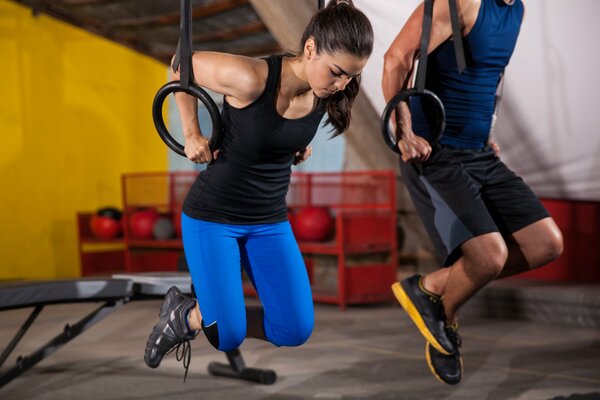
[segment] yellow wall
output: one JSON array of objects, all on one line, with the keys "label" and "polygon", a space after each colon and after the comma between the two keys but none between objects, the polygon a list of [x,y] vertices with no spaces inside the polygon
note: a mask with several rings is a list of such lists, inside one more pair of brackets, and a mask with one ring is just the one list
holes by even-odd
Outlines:
[{"label": "yellow wall", "polygon": [[167,169],[167,151],[155,132],[151,118],[151,103],[155,92],[166,79],[166,68],[160,63],[126,48],[46,16],[33,17],[30,9],[6,0],[0,1],[0,279],[71,277],[79,275],[75,215],[77,211],[93,210],[104,205],[121,206],[120,175],[125,172],[140,171],[159,171]]}]

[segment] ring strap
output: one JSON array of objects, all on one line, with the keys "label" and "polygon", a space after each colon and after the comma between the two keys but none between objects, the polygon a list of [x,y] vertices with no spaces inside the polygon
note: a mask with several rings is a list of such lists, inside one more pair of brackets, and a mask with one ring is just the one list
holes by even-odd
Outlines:
[{"label": "ring strap", "polygon": [[463,44],[463,40],[458,15],[458,10],[456,0],[449,0],[450,18],[451,19],[453,42],[454,46],[458,72],[462,73],[466,67],[466,63]]},{"label": "ring strap", "polygon": [[172,68],[175,73],[180,66],[180,80],[181,86],[185,89],[189,88],[190,84],[194,84],[194,80],[192,64],[192,42],[191,38],[192,34],[192,25],[191,0],[181,0],[181,5],[180,32],[180,36]]},{"label": "ring strap", "polygon": [[416,88],[418,92],[423,92],[425,88],[427,65],[427,55],[430,39],[432,23],[433,9],[433,0],[424,0],[424,10],[420,43],[419,62],[416,78]]},{"label": "ring strap", "polygon": [[[425,0],[420,45],[419,60],[419,64],[417,69],[416,82],[415,86],[418,92],[422,92],[425,88],[427,65],[427,54],[430,41],[433,13],[433,0]],[[466,67],[466,62],[465,58],[462,34],[460,29],[460,25],[456,0],[449,0],[450,17],[452,28],[452,35],[458,72],[462,73]]]}]

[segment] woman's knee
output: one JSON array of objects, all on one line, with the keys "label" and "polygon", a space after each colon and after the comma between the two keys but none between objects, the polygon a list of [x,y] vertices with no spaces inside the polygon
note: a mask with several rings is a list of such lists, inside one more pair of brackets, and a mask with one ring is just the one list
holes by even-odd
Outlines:
[{"label": "woman's knee", "polygon": [[270,331],[267,337],[270,342],[277,346],[284,346],[295,347],[303,344],[311,337],[314,327],[314,317],[312,316],[304,316],[301,318],[297,318],[292,321],[287,321],[284,326],[276,327],[271,327]]}]

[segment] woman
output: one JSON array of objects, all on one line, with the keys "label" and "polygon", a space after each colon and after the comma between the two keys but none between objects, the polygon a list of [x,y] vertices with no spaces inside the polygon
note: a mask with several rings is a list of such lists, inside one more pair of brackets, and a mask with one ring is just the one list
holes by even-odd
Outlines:
[{"label": "woman", "polygon": [[[223,117],[224,139],[219,151],[214,154],[209,150],[208,141],[200,132],[197,117],[197,99],[179,92],[176,97],[185,137],[185,153],[191,161],[210,164],[193,185],[184,203],[182,218],[183,245],[198,300],[184,296],[176,287],[170,289],[161,308],[159,323],[154,327],[146,346],[145,363],[155,369],[167,352],[194,338],[201,329],[211,344],[220,351],[236,349],[246,337],[260,338],[279,346],[299,346],[311,336],[314,322],[312,295],[303,259],[288,223],[285,198],[289,185],[292,165],[306,160],[311,154],[310,143],[325,112],[337,136],[349,127],[351,106],[359,90],[360,75],[373,49],[373,32],[369,20],[347,0],[334,0],[312,17],[302,37],[298,55],[273,55],[265,59],[257,59],[222,53],[198,52],[193,55],[193,68],[198,84],[224,95]],[[244,307],[240,262],[256,289],[263,307]]]}]

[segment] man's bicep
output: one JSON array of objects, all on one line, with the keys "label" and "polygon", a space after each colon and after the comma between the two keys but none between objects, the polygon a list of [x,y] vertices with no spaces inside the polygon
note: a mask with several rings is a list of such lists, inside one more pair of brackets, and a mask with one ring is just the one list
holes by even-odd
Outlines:
[{"label": "man's bicep", "polygon": [[420,45],[420,41],[422,28],[423,10],[423,6],[422,4],[415,9],[398,34],[392,43],[388,51],[402,57],[407,57],[413,59],[415,54],[418,52]]}]

